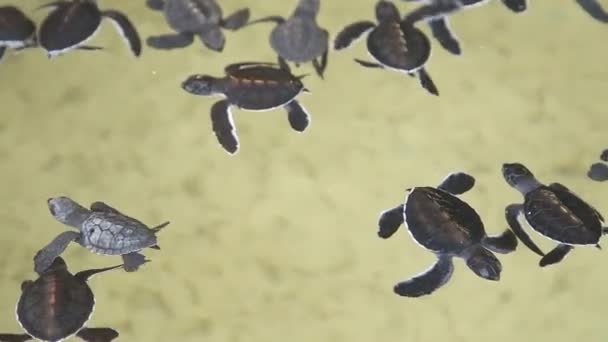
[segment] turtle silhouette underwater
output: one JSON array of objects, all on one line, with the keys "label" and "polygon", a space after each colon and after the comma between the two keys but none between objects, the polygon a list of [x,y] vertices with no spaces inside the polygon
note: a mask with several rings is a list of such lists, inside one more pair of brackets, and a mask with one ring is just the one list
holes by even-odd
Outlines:
[{"label": "turtle silhouette underwater", "polygon": [[289,66],[285,62],[280,60],[279,67],[274,63],[252,62],[245,62],[228,65],[225,69],[225,76],[221,78],[199,74],[188,77],[182,84],[182,88],[189,93],[202,96],[222,95],[226,98],[217,102],[211,107],[211,120],[213,130],[220,144],[229,154],[234,155],[239,151],[239,140],[230,108],[232,106],[249,111],[268,111],[282,106],[287,112],[291,128],[297,132],[304,132],[310,124],[310,116],[305,109],[295,98],[301,93],[308,91],[304,86],[301,80],[304,76],[296,76],[292,74]]},{"label": "turtle silhouette underwater", "polygon": [[378,24],[368,21],[358,21],[347,26],[335,37],[334,48],[340,50],[347,48],[356,40],[364,34],[367,34],[367,50],[377,63],[355,59],[356,62],[365,67],[374,68],[387,68],[406,73],[411,76],[417,74],[423,88],[433,95],[439,95],[439,91],[424,66],[431,54],[431,45],[429,40],[421,30],[401,20],[399,12],[394,4],[385,0],[379,0],[376,5],[376,16]]},{"label": "turtle silhouette underwater", "polygon": [[[405,15],[404,20],[414,25],[419,21],[427,21],[432,33],[435,38],[445,50],[455,55],[461,55],[462,52],[459,40],[452,30],[449,25],[448,16],[462,10],[486,4],[489,0],[431,0],[431,1],[417,9]],[[527,8],[527,0],[502,0],[502,3],[513,12],[518,13],[525,11]],[[427,2],[427,0],[401,0],[405,2],[414,2],[416,3]]]},{"label": "turtle silhouette underwater", "polygon": [[238,10],[226,18],[223,18],[222,9],[215,0],[147,0],[147,5],[150,9],[162,11],[167,22],[172,29],[178,33],[152,36],[147,39],[147,44],[151,47],[158,49],[170,49],[183,48],[192,44],[195,36],[199,37],[205,46],[214,51],[222,52],[225,44],[225,36],[221,29],[226,29],[234,31],[240,29],[248,22],[250,14],[249,9],[245,8]]},{"label": "turtle silhouette underwater", "polygon": [[[505,217],[509,225],[518,238],[531,250],[542,257],[539,263],[541,267],[557,263],[563,260],[570,251],[576,246],[590,246],[599,247],[599,240],[606,231],[602,226],[604,219],[598,211],[560,183],[552,183],[548,186],[544,185],[537,180],[530,170],[520,163],[505,163],[502,167],[503,176],[508,184],[523,194],[524,200],[523,204],[509,204],[505,210]],[[533,242],[518,221],[518,217],[523,214],[530,227],[541,235],[558,243],[556,247],[546,254]]]},{"label": "turtle silhouette underwater", "polygon": [[391,237],[404,222],[412,238],[422,247],[434,253],[437,257],[437,262],[422,274],[394,285],[394,292],[400,296],[417,297],[431,294],[450,280],[454,269],[452,258],[459,257],[466,260],[467,266],[479,277],[493,281],[499,281],[502,269],[501,261],[491,252],[507,254],[513,251],[517,248],[517,240],[514,234],[508,229],[498,236],[487,236],[481,219],[474,209],[456,196],[464,193],[474,187],[475,180],[472,176],[462,172],[449,174],[437,187],[424,186],[407,189],[407,194],[404,203],[380,213],[378,236],[384,239]]},{"label": "turtle silhouette underwater", "polygon": [[587,176],[591,179],[599,182],[608,181],[608,165],[605,163],[608,162],[608,149],[606,149],[601,153],[600,158],[603,162],[599,162],[593,163],[587,173]]},{"label": "turtle silhouette underwater", "polygon": [[19,9],[13,6],[0,6],[0,61],[2,61],[7,49],[21,50],[27,48],[36,46],[37,42],[36,35],[36,24],[30,19]]},{"label": "turtle silhouette underwater", "polygon": [[35,281],[27,280],[21,283],[21,295],[18,301],[16,310],[17,320],[26,334],[0,334],[0,341],[11,342],[18,342],[36,339],[43,341],[61,341],[75,335],[81,339],[90,342],[109,342],[119,336],[118,332],[110,328],[89,328],[85,327],[93,313],[95,305],[94,295],[87,282],[92,276],[121,267],[122,265],[98,269],[92,269],[79,272],[74,275],[70,273],[64,260],[58,256],[47,269],[39,273],[39,277]]},{"label": "turtle silhouette underwater", "polygon": [[132,53],[137,57],[141,55],[141,40],[136,29],[125,14],[115,10],[100,10],[96,0],[67,0],[65,1],[56,1],[40,6],[40,8],[54,8],[43,21],[39,31],[39,44],[45,50],[50,58],[63,54],[74,49],[85,50],[99,50],[103,47],[85,45],[98,31],[104,18],[109,19],[114,25],[119,33],[123,37]]},{"label": "turtle silhouette underwater", "polygon": [[92,203],[89,210],[68,197],[63,196],[48,199],[49,210],[56,220],[64,224],[78,229],[78,231],[66,231],[60,234],[37,253],[34,259],[35,263],[35,271],[39,273],[48,267],[67,247],[70,242],[74,241],[94,253],[102,255],[122,255],[125,271],[130,272],[136,271],[139,267],[147,261],[143,255],[138,252],[146,248],[160,249],[157,243],[156,233],[169,224],[168,220],[156,227],[150,228],[141,222],[124,214],[104,203],[99,201]]},{"label": "turtle silhouette underwater", "polygon": [[325,29],[318,26],[316,19],[320,10],[320,0],[300,0],[296,8],[289,18],[286,19],[281,16],[271,16],[251,21],[248,25],[264,22],[273,22],[277,24],[272,31],[270,37],[270,44],[279,57],[289,62],[293,62],[297,66],[303,63],[311,62],[318,76],[322,78],[328,62],[329,38],[329,32]]}]

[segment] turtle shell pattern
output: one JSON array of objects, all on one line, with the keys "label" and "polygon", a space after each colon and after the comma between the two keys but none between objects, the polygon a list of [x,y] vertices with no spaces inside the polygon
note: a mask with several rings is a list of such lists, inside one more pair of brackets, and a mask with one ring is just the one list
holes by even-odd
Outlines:
[{"label": "turtle shell pattern", "polygon": [[89,38],[99,29],[101,21],[101,14],[95,3],[83,1],[78,1],[70,4],[61,6],[52,11],[43,22],[40,29],[39,38],[41,44],[47,51],[57,51],[81,44]]},{"label": "turtle shell pattern", "polygon": [[222,18],[222,10],[215,0],[165,0],[164,11],[166,20],[171,27],[178,32],[187,32],[198,31],[198,28],[205,25],[218,25]]},{"label": "turtle shell pattern", "polygon": [[546,186],[542,186],[537,189],[526,194],[524,205],[524,214],[529,224],[537,231],[543,235],[551,239],[562,243],[576,245],[593,245],[597,244],[602,234],[602,228],[601,223],[603,220],[602,216],[588,204],[570,192],[557,189],[552,189]]},{"label": "turtle shell pattern", "polygon": [[419,244],[433,251],[440,253],[458,253],[476,243],[480,242],[485,235],[485,230],[482,222],[476,211],[465,202],[448,192],[431,187],[418,187],[411,189],[407,197],[404,212],[405,221],[412,236]]},{"label": "turtle shell pattern", "polygon": [[157,244],[157,239],[152,230],[139,221],[126,216],[113,213],[103,212],[93,212],[83,224],[81,229],[83,244],[88,249],[97,254],[112,255],[122,255],[138,251]]},{"label": "turtle shell pattern", "polygon": [[391,68],[410,71],[414,71],[423,66],[430,56],[431,47],[429,39],[417,28],[403,23],[395,22],[381,22],[369,35],[367,39],[367,47],[370,54],[379,62]]},{"label": "turtle shell pattern", "polygon": [[28,39],[35,31],[35,26],[33,22],[24,15],[21,11],[14,7],[10,6],[0,7],[0,41],[10,41],[19,42]]},{"label": "turtle shell pattern", "polygon": [[17,305],[17,315],[22,328],[30,335],[38,339],[46,341],[57,341],[77,333],[89,319],[93,311],[95,302],[93,294],[88,285],[74,277],[67,271],[62,271],[44,274],[24,289]]}]

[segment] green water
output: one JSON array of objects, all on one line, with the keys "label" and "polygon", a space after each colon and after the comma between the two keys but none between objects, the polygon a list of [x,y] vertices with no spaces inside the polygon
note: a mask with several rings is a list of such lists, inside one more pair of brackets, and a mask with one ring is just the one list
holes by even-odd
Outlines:
[{"label": "green water", "polygon": [[[415,244],[403,230],[386,242],[376,236],[378,213],[401,202],[406,186],[437,184],[447,173],[461,169],[477,177],[477,187],[462,197],[478,210],[490,235],[506,229],[503,207],[522,198],[501,179],[500,164],[509,161],[524,162],[543,181],[564,183],[607,214],[606,185],[588,180],[584,173],[606,145],[607,27],[593,21],[572,1],[534,1],[525,14],[514,15],[497,2],[453,16],[452,25],[463,42],[464,56],[453,57],[436,46],[427,68],[442,93],[439,98],[428,95],[415,81],[398,73],[360,68],[351,58],[366,56],[363,41],[350,50],[331,53],[325,82],[313,76],[304,79],[312,94],[300,96],[313,119],[306,134],[293,133],[282,110],[260,113],[233,111],[241,140],[241,152],[232,158],[220,148],[210,129],[209,111],[216,98],[193,97],[178,88],[181,81],[194,72],[220,75],[225,64],[247,60],[275,60],[266,38],[271,27],[262,25],[228,33],[224,54],[210,52],[197,43],[180,51],[164,52],[145,48],[141,59],[134,59],[108,22],[91,43],[107,47],[102,52],[74,52],[49,61],[41,50],[8,55],[0,67],[0,218],[3,227],[0,236],[0,331],[19,332],[14,313],[21,280],[33,278],[32,254],[66,228],[52,218],[46,206],[47,197],[65,194],[85,204],[100,199],[153,226],[167,219],[173,223],[159,234],[160,251],[146,250],[150,263],[136,273],[110,272],[90,280],[98,302],[89,326],[112,326],[121,332],[121,341],[288,341],[292,342],[449,341],[606,341],[605,317],[608,313],[608,269],[606,252],[579,247],[561,264],[541,270],[536,256],[522,246],[513,254],[500,257],[504,267],[500,283],[479,279],[458,259],[452,281],[433,295],[418,299],[401,298],[391,292],[394,284],[428,268],[435,257]],[[319,22],[334,34],[354,20],[373,18],[374,1],[323,1]],[[143,37],[169,31],[160,14],[147,10],[142,1],[104,0],[101,7],[121,9],[130,16]],[[290,13],[295,1],[222,1],[226,14],[248,5],[254,17]],[[121,258],[96,256],[74,244],[64,255],[72,271],[118,264]],[[43,1],[12,0],[29,13]],[[532,235],[546,251],[552,242]],[[33,16],[39,23],[46,11],[38,11]],[[402,11],[415,6],[399,2]],[[313,72],[304,65],[297,72]]]}]

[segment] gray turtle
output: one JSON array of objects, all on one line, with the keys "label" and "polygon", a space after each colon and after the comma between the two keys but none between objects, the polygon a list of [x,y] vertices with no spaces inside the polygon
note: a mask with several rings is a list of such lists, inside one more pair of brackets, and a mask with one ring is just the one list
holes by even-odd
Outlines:
[{"label": "gray turtle", "polygon": [[170,223],[166,222],[155,227],[150,228],[141,222],[124,214],[102,202],[96,202],[92,203],[89,210],[67,197],[57,197],[48,199],[48,206],[51,213],[59,222],[78,229],[79,231],[67,231],[60,234],[51,242],[37,253],[35,257],[35,271],[40,273],[50,266],[55,259],[65,250],[70,242],[74,241],[94,253],[104,255],[121,255],[125,264],[124,268],[128,272],[136,271],[140,266],[147,261],[143,255],[138,252],[146,248],[160,249],[155,234]]},{"label": "gray turtle", "polygon": [[327,65],[329,45],[329,34],[327,30],[318,26],[316,19],[320,9],[320,0],[300,0],[295,10],[288,19],[280,16],[270,16],[252,21],[247,25],[263,22],[273,22],[278,25],[272,30],[270,37],[270,43],[272,47],[278,55],[280,59],[295,63],[297,66],[302,63],[312,62],[314,68],[319,77],[323,78],[323,74]]},{"label": "gray turtle", "polygon": [[146,44],[157,49],[171,49],[182,48],[191,45],[194,40],[196,34],[209,49],[219,52],[223,50],[225,43],[225,37],[221,29],[237,30],[245,25],[249,19],[250,14],[248,8],[240,9],[226,18],[223,18],[222,10],[215,0],[147,0],[148,7],[154,10],[159,10],[164,12],[165,18],[169,25],[178,34],[168,34],[149,37]]},{"label": "gray turtle", "polygon": [[[587,176],[591,179],[599,182],[608,181],[608,166],[606,163],[599,162],[592,164],[590,168],[587,173]],[[608,162],[608,149],[606,149],[600,154],[600,159],[604,162]]]},{"label": "gray turtle", "polygon": [[[505,216],[508,223],[519,239],[531,250],[542,257],[538,265],[542,267],[560,262],[576,246],[590,246],[599,247],[599,241],[602,235],[606,232],[606,228],[602,228],[603,218],[599,212],[563,185],[558,183],[553,183],[547,186],[539,182],[529,169],[519,163],[505,163],[502,167],[503,176],[508,184],[524,195],[524,204],[509,204],[505,210]],[[547,254],[546,254],[531,240],[518,221],[518,217],[523,214],[529,225],[538,233],[560,244]]]},{"label": "gray turtle", "polygon": [[434,253],[438,259],[434,265],[422,274],[395,285],[394,292],[400,296],[417,297],[430,294],[448,282],[452,275],[454,268],[452,257],[462,257],[474,273],[487,280],[498,281],[502,270],[502,265],[492,252],[509,253],[517,248],[517,240],[513,232],[507,230],[499,236],[493,237],[487,236],[481,219],[474,209],[456,196],[470,190],[474,185],[476,179],[465,173],[451,173],[436,187],[415,187],[409,189],[404,203],[380,213],[378,236],[384,239],[391,237],[404,222],[412,238],[422,247]]}]

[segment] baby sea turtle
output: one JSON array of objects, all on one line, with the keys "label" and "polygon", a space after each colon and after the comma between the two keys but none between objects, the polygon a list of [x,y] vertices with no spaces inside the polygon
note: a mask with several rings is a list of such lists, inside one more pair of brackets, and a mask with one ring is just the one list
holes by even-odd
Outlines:
[{"label": "baby sea turtle", "polygon": [[438,260],[432,267],[422,274],[395,285],[394,292],[400,296],[417,297],[430,294],[448,282],[454,270],[452,258],[459,257],[464,259],[470,269],[482,278],[495,281],[499,281],[502,268],[501,263],[492,252],[509,253],[517,248],[517,240],[513,232],[507,230],[499,236],[493,237],[486,236],[484,225],[475,210],[456,196],[469,190],[474,186],[475,180],[472,176],[460,172],[450,174],[436,187],[416,187],[409,189],[404,203],[381,213],[379,220],[379,237],[386,239],[392,236],[404,222],[412,238],[424,248],[431,251],[437,256]]},{"label": "baby sea turtle", "polygon": [[[433,35],[444,49],[455,55],[461,55],[461,49],[459,41],[455,34],[450,29],[447,16],[461,10],[486,4],[489,0],[432,0],[429,2],[426,0],[401,0],[407,2],[428,2],[427,4],[407,14],[403,19],[409,22],[413,25],[422,20],[427,21]],[[516,13],[522,12],[527,9],[527,0],[502,0],[503,4],[512,11]]]},{"label": "baby sea turtle", "polygon": [[270,44],[280,58],[284,59],[297,65],[312,61],[313,66],[317,74],[322,78],[327,64],[329,37],[328,31],[318,26],[316,19],[320,9],[320,0],[300,0],[295,10],[290,17],[286,19],[280,16],[272,16],[263,18],[250,22],[249,25],[261,22],[273,22],[278,25],[272,30],[270,37]]},{"label": "baby sea turtle", "polygon": [[345,27],[337,36],[334,43],[334,49],[340,50],[348,47],[363,34],[367,33],[367,49],[370,54],[378,63],[369,62],[355,59],[355,61],[365,67],[380,68],[386,67],[395,70],[405,72],[411,75],[417,72],[422,86],[433,95],[439,95],[438,89],[423,66],[429,59],[431,52],[430,42],[424,33],[417,28],[401,20],[399,12],[395,5],[389,1],[381,0],[376,5],[376,11],[377,25],[370,21],[359,21]]},{"label": "baby sea turtle", "polygon": [[[575,246],[595,246],[599,248],[598,241],[607,228],[602,228],[603,217],[599,212],[561,184],[553,183],[548,186],[542,185],[525,166],[519,163],[505,163],[502,167],[502,173],[507,183],[524,195],[524,204],[511,204],[506,207],[505,214],[506,219],[515,234],[530,249],[542,257],[539,264],[542,267],[560,262]],[[548,238],[560,244],[546,255],[542,251],[530,238],[518,221],[518,216],[523,213],[528,223],[535,231]]]},{"label": "baby sea turtle", "polygon": [[53,9],[42,22],[39,33],[40,44],[47,52],[49,59],[74,49],[87,50],[98,50],[102,47],[83,45],[95,35],[101,25],[102,18],[110,19],[115,25],[120,35],[124,38],[132,53],[136,56],[141,55],[141,40],[135,28],[125,14],[115,10],[100,10],[97,5],[96,0],[71,0],[67,1],[55,1],[41,6],[40,8],[49,7]]},{"label": "baby sea turtle", "polygon": [[13,6],[2,6],[0,9],[0,62],[8,48],[19,50],[35,46],[36,44],[36,27],[34,22],[30,19],[19,9]]},{"label": "baby sea turtle", "polygon": [[178,34],[170,34],[148,37],[147,44],[152,47],[158,49],[169,49],[182,48],[191,45],[194,40],[196,34],[208,48],[215,51],[221,52],[224,49],[225,39],[222,28],[230,30],[237,30],[245,25],[249,19],[250,14],[249,9],[245,8],[237,11],[226,18],[222,18],[222,10],[215,0],[147,0],[148,7],[154,10],[163,11],[165,18],[169,25]]},{"label": "baby sea turtle", "polygon": [[[608,181],[608,165],[605,163],[599,162],[592,164],[587,174],[590,179],[600,182]],[[603,162],[608,162],[608,148],[601,153],[600,158]]]},{"label": "baby sea turtle", "polygon": [[285,108],[288,114],[288,120],[292,129],[298,132],[303,132],[309,126],[310,116],[295,98],[301,93],[307,91],[300,79],[305,76],[294,76],[285,61],[279,60],[279,67],[272,63],[252,62],[247,62],[228,65],[225,69],[226,75],[222,78],[205,75],[192,75],[182,83],[182,88],[189,93],[196,95],[207,96],[220,94],[226,97],[213,105],[211,111],[211,118],[213,130],[220,144],[230,154],[236,154],[239,148],[239,141],[230,108],[231,106],[250,111],[267,111],[279,107]]},{"label": "baby sea turtle", "polygon": [[0,334],[0,341],[17,342],[35,339],[43,341],[62,341],[74,335],[85,341],[94,342],[108,342],[118,337],[118,332],[110,328],[84,328],[85,325],[92,315],[95,304],[94,295],[86,281],[94,275],[121,267],[122,265],[99,269],[92,269],[79,272],[73,275],[69,272],[66,264],[62,258],[58,256],[45,271],[39,273],[39,278],[34,281],[26,280],[21,285],[22,292],[17,304],[16,312],[18,321],[26,334]]},{"label": "baby sea turtle", "polygon": [[144,256],[138,252],[146,248],[160,249],[155,234],[170,223],[166,222],[151,229],[141,222],[124,214],[102,202],[96,202],[92,203],[89,210],[67,197],[57,197],[48,199],[48,206],[51,213],[58,221],[66,225],[79,229],[79,231],[67,231],[60,234],[51,242],[37,253],[35,257],[35,271],[39,273],[48,267],[67,247],[70,242],[74,241],[94,253],[104,255],[121,255],[127,272],[134,272],[146,261]]}]

